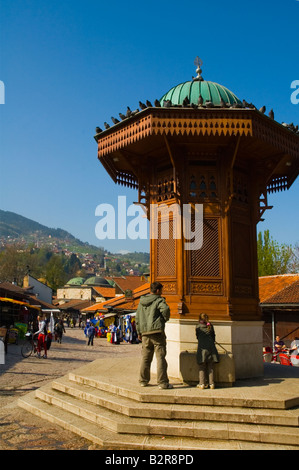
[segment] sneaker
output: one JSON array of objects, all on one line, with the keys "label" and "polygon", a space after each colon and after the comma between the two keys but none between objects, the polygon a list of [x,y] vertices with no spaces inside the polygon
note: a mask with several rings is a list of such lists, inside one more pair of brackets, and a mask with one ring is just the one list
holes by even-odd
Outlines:
[{"label": "sneaker", "polygon": [[173,385],[168,383],[169,384],[163,384],[159,386],[159,389],[173,389]]},{"label": "sneaker", "polygon": [[197,388],[203,389],[207,389],[208,387],[208,385],[203,384],[199,384],[198,383]]},{"label": "sneaker", "polygon": [[215,389],[215,384],[210,384],[210,389]]},{"label": "sneaker", "polygon": [[140,384],[141,387],[144,387],[148,386],[148,383],[142,382]]}]

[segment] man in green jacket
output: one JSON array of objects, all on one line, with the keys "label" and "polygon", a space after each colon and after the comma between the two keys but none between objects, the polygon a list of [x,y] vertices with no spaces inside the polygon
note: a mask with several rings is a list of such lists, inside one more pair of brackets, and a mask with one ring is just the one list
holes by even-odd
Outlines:
[{"label": "man in green jacket", "polygon": [[147,386],[150,380],[150,369],[154,353],[156,354],[157,364],[157,380],[160,389],[170,389],[174,387],[169,382],[167,373],[166,350],[166,346],[165,323],[170,319],[170,310],[164,298],[161,296],[163,287],[159,282],[153,282],[150,287],[150,294],[141,297],[136,314],[136,327],[139,339],[142,340],[142,358],[140,370],[140,382],[141,386]]}]

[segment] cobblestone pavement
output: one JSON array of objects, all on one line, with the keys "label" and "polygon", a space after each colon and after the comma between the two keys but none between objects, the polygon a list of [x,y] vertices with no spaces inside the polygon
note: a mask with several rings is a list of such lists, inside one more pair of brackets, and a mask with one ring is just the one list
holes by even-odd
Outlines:
[{"label": "cobblestone pavement", "polygon": [[97,448],[88,441],[49,422],[43,423],[39,418],[17,406],[17,401],[19,397],[57,378],[65,375],[70,371],[99,358],[115,357],[124,360],[132,360],[141,354],[141,345],[128,344],[124,342],[118,345],[109,344],[105,338],[95,338],[93,346],[88,346],[83,331],[77,328],[66,328],[66,333],[63,337],[62,344],[53,341],[48,354],[48,359],[39,359],[34,356],[24,359],[21,354],[21,345],[8,345],[8,352],[5,358],[5,365],[0,365],[0,450],[92,450]]}]

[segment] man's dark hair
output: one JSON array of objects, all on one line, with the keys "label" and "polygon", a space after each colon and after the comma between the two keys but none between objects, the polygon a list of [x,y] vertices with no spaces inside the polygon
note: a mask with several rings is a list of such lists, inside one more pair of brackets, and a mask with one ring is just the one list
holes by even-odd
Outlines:
[{"label": "man's dark hair", "polygon": [[150,288],[151,292],[155,294],[157,291],[163,288],[163,285],[159,282],[155,281],[157,282],[153,282],[150,286]]}]

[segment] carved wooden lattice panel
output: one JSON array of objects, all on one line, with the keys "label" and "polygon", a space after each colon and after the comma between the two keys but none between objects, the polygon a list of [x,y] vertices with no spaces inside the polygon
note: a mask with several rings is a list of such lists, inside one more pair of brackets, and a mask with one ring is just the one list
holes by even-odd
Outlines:
[{"label": "carved wooden lattice panel", "polygon": [[238,221],[234,221],[232,224],[232,234],[234,243],[233,260],[233,268],[234,278],[252,279],[252,262],[251,255],[252,251],[251,236],[251,228],[249,224],[242,223]]},{"label": "carved wooden lattice panel", "polygon": [[157,175],[154,183],[151,187],[151,195],[152,201],[160,203],[161,202],[166,202],[171,199],[174,198],[174,194],[177,190],[177,185],[176,178],[174,172],[168,169],[164,171],[159,171]]},{"label": "carved wooden lattice panel", "polygon": [[189,194],[191,198],[195,198],[199,200],[204,199],[214,200],[218,197],[217,182],[214,172],[202,171],[201,170],[198,174],[194,171],[192,171],[189,180]]},{"label": "carved wooden lattice panel", "polygon": [[249,189],[248,180],[246,176],[240,172],[235,172],[233,179],[233,195],[234,199],[241,203],[248,204],[249,202]]},{"label": "carved wooden lattice panel", "polygon": [[[175,239],[173,239],[173,220],[161,221],[158,224],[157,254],[157,277],[175,277],[176,273],[175,264]],[[163,224],[169,224],[169,239],[161,239],[161,234],[164,230]]]},{"label": "carved wooden lattice panel", "polygon": [[[220,277],[220,264],[219,241],[219,222],[217,218],[210,218],[208,219],[204,219],[203,226],[203,243],[200,249],[191,251],[191,276],[202,277]],[[195,223],[192,219],[192,231],[195,231]]]}]

